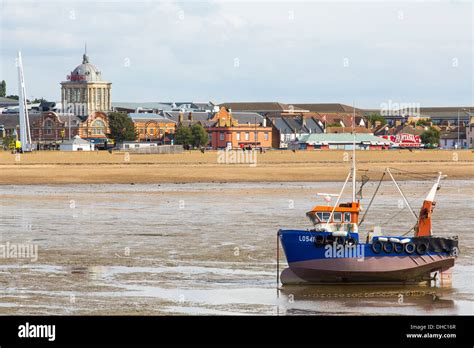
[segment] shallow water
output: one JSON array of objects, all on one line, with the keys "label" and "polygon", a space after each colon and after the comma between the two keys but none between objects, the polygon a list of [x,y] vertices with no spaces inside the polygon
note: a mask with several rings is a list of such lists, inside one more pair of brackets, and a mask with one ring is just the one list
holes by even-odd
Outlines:
[{"label": "shallow water", "polygon": [[[339,193],[341,183],[275,183],[112,185],[0,186],[0,244],[30,244],[38,247],[37,260],[16,257],[0,258],[0,314],[263,314],[286,315],[315,314],[341,315],[348,314],[474,314],[474,237],[472,233],[474,185],[468,181],[452,181],[446,180],[439,191],[433,219],[435,235],[459,235],[461,252],[453,272],[453,284],[451,288],[435,286],[286,286],[277,292],[276,273],[276,233],[279,228],[311,228],[304,214],[315,204],[322,204],[317,192]],[[381,194],[376,197],[362,230],[380,225],[387,234],[401,235],[415,224],[408,209],[398,210],[404,205],[392,183],[382,184]],[[430,187],[430,183],[411,181],[400,184],[416,212],[422,201]],[[368,183],[364,191],[363,206],[367,206],[377,183]],[[281,255],[281,268],[286,262]]]}]

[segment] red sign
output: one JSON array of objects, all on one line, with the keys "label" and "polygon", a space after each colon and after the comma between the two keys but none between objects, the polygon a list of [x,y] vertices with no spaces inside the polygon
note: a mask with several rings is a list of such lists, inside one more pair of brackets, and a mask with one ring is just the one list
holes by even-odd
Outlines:
[{"label": "red sign", "polygon": [[397,144],[398,146],[403,147],[420,147],[421,145],[421,140],[420,136],[406,133],[401,133],[397,135],[393,135],[387,136],[389,135],[382,136],[382,138],[387,139]]},{"label": "red sign", "polygon": [[68,75],[67,78],[68,80],[73,81],[84,81],[86,80],[86,76],[84,75]]}]

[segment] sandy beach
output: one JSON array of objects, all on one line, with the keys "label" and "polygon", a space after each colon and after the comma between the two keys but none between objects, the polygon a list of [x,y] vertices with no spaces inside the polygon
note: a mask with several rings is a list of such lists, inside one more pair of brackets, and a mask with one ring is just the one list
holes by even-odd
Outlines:
[{"label": "sandy beach", "polygon": [[[340,181],[344,180],[350,167],[350,153],[343,151],[299,151],[295,152],[275,150],[256,154],[256,163],[222,163],[222,159],[217,151],[209,151],[204,154],[198,151],[186,152],[182,154],[138,154],[119,152],[41,152],[16,155],[6,152],[0,152],[0,184],[83,184],[156,183],[229,182],[279,182],[292,181],[301,182]],[[450,151],[430,150],[396,151],[357,151],[358,170],[369,170],[368,174],[373,178],[379,177],[382,170],[387,167],[391,167],[418,173],[435,172],[441,171],[451,179],[470,179],[474,177],[474,154],[473,150]]]}]

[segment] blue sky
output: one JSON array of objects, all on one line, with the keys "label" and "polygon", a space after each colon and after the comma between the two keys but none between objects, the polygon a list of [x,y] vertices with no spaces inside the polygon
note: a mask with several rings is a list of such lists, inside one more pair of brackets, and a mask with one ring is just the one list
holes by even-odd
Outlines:
[{"label": "blue sky", "polygon": [[474,105],[473,47],[474,15],[473,3],[468,1],[414,2],[348,1],[344,2],[234,1],[46,1],[0,0],[0,79],[6,79],[9,94],[17,94],[16,50],[22,51],[28,96],[43,97],[49,100],[59,100],[61,82],[81,61],[86,41],[90,61],[98,66],[104,78],[112,83],[112,101],[247,101],[316,102],[338,102],[376,108],[389,101],[401,103],[419,103],[423,106]]}]

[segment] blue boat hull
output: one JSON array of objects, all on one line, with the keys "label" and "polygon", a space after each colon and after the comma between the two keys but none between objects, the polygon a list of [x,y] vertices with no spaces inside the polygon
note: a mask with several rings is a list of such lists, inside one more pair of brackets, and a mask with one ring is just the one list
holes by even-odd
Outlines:
[{"label": "blue boat hull", "polygon": [[284,284],[321,283],[409,283],[425,281],[431,279],[431,273],[438,271],[444,271],[454,266],[455,256],[448,252],[434,252],[428,250],[422,254],[392,251],[387,253],[382,251],[376,253],[372,248],[372,244],[361,243],[357,242],[350,247],[336,244],[316,245],[316,236],[329,233],[297,230],[280,230],[279,235],[288,263],[289,267],[282,272],[280,281]]}]

